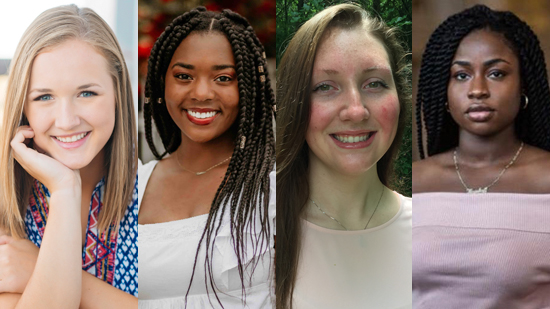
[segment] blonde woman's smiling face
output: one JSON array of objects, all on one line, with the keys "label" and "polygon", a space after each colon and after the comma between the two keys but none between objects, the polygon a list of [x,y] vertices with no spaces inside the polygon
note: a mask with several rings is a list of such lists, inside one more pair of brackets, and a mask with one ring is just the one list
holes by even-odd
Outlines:
[{"label": "blonde woman's smiling face", "polygon": [[311,80],[311,105],[309,126],[305,136],[310,150],[310,160],[317,161],[329,168],[347,174],[361,174],[374,166],[390,147],[396,134],[400,110],[397,92],[387,54],[383,45],[361,27],[350,30],[333,29],[326,34],[317,51]]},{"label": "blonde woman's smiling face", "polygon": [[28,89],[24,112],[30,127],[35,131],[34,144],[36,149],[50,156],[72,169],[80,169],[86,166],[101,152],[111,136],[115,125],[115,96],[113,80],[108,70],[108,64],[104,56],[88,43],[75,39],[71,39],[60,44],[44,50],[34,59]]}]

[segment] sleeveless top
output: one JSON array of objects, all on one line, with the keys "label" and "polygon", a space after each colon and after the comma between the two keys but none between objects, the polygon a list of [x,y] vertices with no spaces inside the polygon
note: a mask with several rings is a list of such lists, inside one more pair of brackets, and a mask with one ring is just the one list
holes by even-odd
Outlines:
[{"label": "sleeveless top", "polygon": [[[139,232],[140,252],[139,250],[141,292],[139,296],[139,309],[176,308],[221,308],[211,287],[205,278],[205,248],[204,241],[197,259],[194,278],[186,302],[185,297],[189,285],[198,246],[208,218],[207,214],[184,219],[160,223],[139,225]],[[229,211],[225,213],[219,232],[212,241],[214,249],[210,255],[212,263],[212,273],[217,294],[224,308],[257,309],[275,308],[274,285],[274,250],[275,220],[275,170],[270,175],[270,197],[268,215],[270,221],[271,239],[254,251],[248,238],[255,237],[260,225],[258,221],[253,231],[245,229],[248,246],[242,260],[246,293],[243,298],[238,262],[232,241]],[[147,183],[158,161],[152,161],[139,167],[139,192],[140,202],[146,189]],[[256,265],[252,277],[251,273],[253,265]]]},{"label": "sleeveless top", "polygon": [[[138,213],[137,200],[137,176],[136,179],[131,202],[126,210],[117,234],[111,225],[106,232],[98,233],[98,218],[103,206],[103,199],[105,188],[104,178],[96,185],[91,198],[85,241],[82,253],[82,269],[117,288],[134,296],[138,297],[138,265],[137,226]],[[28,207],[25,216],[25,225],[27,238],[40,248],[48,216],[48,206],[50,194],[47,188],[42,184],[35,180],[33,185]]]}]

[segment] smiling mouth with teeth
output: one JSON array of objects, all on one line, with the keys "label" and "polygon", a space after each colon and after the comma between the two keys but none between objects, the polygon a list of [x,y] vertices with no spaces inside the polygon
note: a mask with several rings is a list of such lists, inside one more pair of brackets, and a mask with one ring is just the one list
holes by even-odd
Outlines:
[{"label": "smiling mouth with teeth", "polygon": [[339,141],[343,143],[356,143],[360,142],[365,141],[371,137],[374,132],[369,132],[368,134],[364,135],[357,136],[341,135],[337,135],[333,134],[332,136]]},{"label": "smiling mouth with teeth", "polygon": [[62,142],[65,143],[73,143],[82,139],[87,136],[89,132],[84,132],[86,133],[83,133],[67,137],[60,137],[54,136],[57,140]]},{"label": "smiling mouth with teeth", "polygon": [[205,112],[196,112],[189,110],[187,110],[187,113],[193,117],[199,119],[204,119],[213,117],[218,113],[217,111]]}]

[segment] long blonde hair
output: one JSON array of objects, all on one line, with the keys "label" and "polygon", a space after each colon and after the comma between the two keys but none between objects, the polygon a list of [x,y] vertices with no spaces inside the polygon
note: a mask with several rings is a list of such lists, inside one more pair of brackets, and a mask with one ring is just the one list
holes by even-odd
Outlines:
[{"label": "long blonde hair", "polygon": [[13,236],[21,238],[26,237],[23,217],[27,207],[31,186],[33,179],[14,159],[10,144],[19,126],[27,122],[23,110],[34,59],[46,48],[54,46],[71,39],[78,39],[91,45],[105,57],[112,77],[115,91],[115,126],[111,137],[105,146],[105,165],[107,172],[105,179],[106,186],[103,210],[99,222],[99,230],[104,231],[113,223],[116,227],[122,219],[132,197],[137,168],[135,119],[131,86],[128,71],[116,37],[106,22],[91,9],[68,5],[49,9],[38,16],[23,34],[10,65],[3,117],[0,130],[0,215],[0,226]]}]

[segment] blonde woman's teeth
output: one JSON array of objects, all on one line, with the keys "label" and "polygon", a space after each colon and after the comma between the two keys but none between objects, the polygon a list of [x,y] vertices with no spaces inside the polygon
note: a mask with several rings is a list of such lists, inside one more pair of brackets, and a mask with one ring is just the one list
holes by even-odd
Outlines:
[{"label": "blonde woman's teeth", "polygon": [[339,141],[345,143],[355,143],[359,142],[366,141],[371,134],[370,132],[369,134],[358,136],[350,136],[338,135],[334,135],[335,138]]},{"label": "blonde woman's teeth", "polygon": [[62,142],[67,143],[75,142],[85,137],[88,133],[89,132],[84,132],[86,133],[83,133],[71,136],[65,137],[59,137],[55,136],[56,139]]},{"label": "blonde woman's teeth", "polygon": [[196,112],[188,110],[188,114],[195,118],[201,119],[210,118],[216,115],[217,112],[215,111],[203,113],[199,112]]}]

